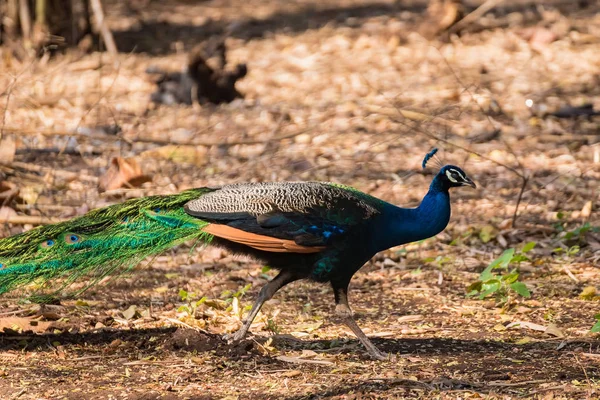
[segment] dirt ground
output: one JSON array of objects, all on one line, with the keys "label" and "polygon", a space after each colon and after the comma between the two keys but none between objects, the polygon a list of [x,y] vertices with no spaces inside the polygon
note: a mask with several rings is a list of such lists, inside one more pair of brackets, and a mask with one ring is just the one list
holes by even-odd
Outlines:
[{"label": "dirt ground", "polygon": [[[24,291],[0,296],[0,399],[346,399],[401,398],[439,399],[508,398],[565,399],[600,398],[600,341],[590,330],[596,321],[600,250],[599,218],[600,116],[561,118],[544,115],[565,106],[600,105],[600,5],[596,2],[550,2],[506,1],[459,32],[429,40],[419,34],[427,5],[417,1],[264,1],[148,1],[105,1],[107,18],[121,52],[115,59],[101,52],[83,56],[73,51],[34,61],[17,61],[3,48],[0,80],[3,138],[15,138],[16,154],[0,149],[2,196],[0,237],[133,197],[243,181],[317,180],[345,183],[398,205],[415,207],[426,192],[433,170],[421,171],[421,159],[433,147],[439,147],[442,160],[461,166],[478,185],[477,190],[461,189],[452,191],[452,219],[447,229],[435,238],[380,253],[354,276],[349,297],[359,324],[381,349],[397,356],[387,361],[372,361],[349,330],[332,318],[333,296],[330,287],[303,281],[289,285],[264,306],[244,343],[228,344],[220,337],[240,327],[240,317],[273,273],[252,260],[236,258],[219,249],[180,246],[120,277],[100,283],[76,298],[61,298],[46,306],[28,302]],[[249,74],[236,85],[246,97],[225,105],[196,107],[152,105],[149,100],[155,85],[145,71],[150,65],[181,71],[188,50],[208,36],[226,32],[230,62],[247,62]],[[531,240],[537,245],[519,266],[520,278],[532,293],[528,299],[513,295],[504,307],[492,298],[467,297],[467,288],[487,265],[509,247],[518,249]],[[99,191],[98,182],[115,156],[134,158],[149,180],[139,188]],[[105,126],[121,128],[117,135],[102,133]],[[467,14],[482,2],[466,2]],[[574,231],[588,222],[588,232]]]}]

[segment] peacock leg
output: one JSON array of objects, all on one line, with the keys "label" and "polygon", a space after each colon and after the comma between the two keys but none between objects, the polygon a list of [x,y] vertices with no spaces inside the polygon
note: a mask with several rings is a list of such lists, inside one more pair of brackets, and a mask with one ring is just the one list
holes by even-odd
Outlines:
[{"label": "peacock leg", "polygon": [[261,290],[250,312],[243,323],[242,327],[232,335],[228,335],[224,338],[228,340],[239,341],[245,337],[253,321],[264,303],[273,297],[276,292],[284,286],[298,279],[299,279],[296,275],[289,271],[281,271],[278,275],[266,284]]},{"label": "peacock leg", "polygon": [[380,351],[366,335],[361,329],[355,321],[348,303],[348,298],[347,296],[348,288],[347,284],[340,287],[332,282],[336,305],[335,314],[349,327],[366,349],[370,356],[375,359],[382,360],[387,360],[390,356]]}]

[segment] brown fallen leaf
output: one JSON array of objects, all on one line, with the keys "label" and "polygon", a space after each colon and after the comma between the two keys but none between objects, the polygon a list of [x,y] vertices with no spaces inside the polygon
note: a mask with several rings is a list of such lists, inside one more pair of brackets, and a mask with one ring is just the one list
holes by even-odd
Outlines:
[{"label": "brown fallen leaf", "polygon": [[426,12],[425,17],[418,29],[418,32],[424,37],[428,39],[432,39],[439,34],[444,32],[463,17],[464,12],[461,0],[431,0]]},{"label": "brown fallen leaf", "polygon": [[121,157],[116,157],[111,160],[111,164],[108,170],[99,180],[99,188],[103,191],[113,190],[125,187],[138,187],[143,183],[151,181],[150,177],[143,174],[140,166],[134,158],[130,158],[126,159]]},{"label": "brown fallen leaf", "polygon": [[506,326],[507,329],[517,327],[521,327],[543,332],[556,337],[564,337],[563,333],[556,325],[551,323],[547,326],[542,325],[530,322],[522,321],[516,321],[511,323]]},{"label": "brown fallen leaf", "polygon": [[8,204],[19,195],[19,188],[14,183],[6,181],[0,181],[0,204],[4,204],[4,205]]},{"label": "brown fallen leaf", "polygon": [[161,158],[173,161],[177,163],[187,163],[199,166],[205,165],[208,161],[207,157],[208,149],[204,146],[191,146],[171,145],[168,145],[145,151],[141,155],[142,157],[155,158]]},{"label": "brown fallen leaf", "polygon": [[522,37],[527,40],[531,48],[536,51],[540,53],[546,49],[550,43],[554,42],[557,38],[556,34],[547,28],[538,26],[525,29],[522,33]]},{"label": "brown fallen leaf", "polygon": [[5,136],[0,139],[0,164],[9,164],[13,162],[15,157],[16,151],[16,143],[12,136]]},{"label": "brown fallen leaf", "polygon": [[1,207],[0,208],[0,221],[6,221],[13,217],[17,215],[16,211],[13,209],[9,207],[5,206]]},{"label": "brown fallen leaf", "polygon": [[36,319],[28,317],[6,317],[4,318],[0,318],[0,332],[5,330],[22,331],[32,331],[36,333],[41,333],[45,332],[52,327],[53,322],[47,321],[40,321]]},{"label": "brown fallen leaf", "polygon": [[397,322],[403,323],[410,322],[415,322],[420,321],[424,319],[424,316],[422,315],[406,315],[399,317],[397,320]]},{"label": "brown fallen leaf", "polygon": [[286,377],[289,378],[298,376],[302,375],[301,371],[297,370],[290,370],[281,374],[282,377]]}]

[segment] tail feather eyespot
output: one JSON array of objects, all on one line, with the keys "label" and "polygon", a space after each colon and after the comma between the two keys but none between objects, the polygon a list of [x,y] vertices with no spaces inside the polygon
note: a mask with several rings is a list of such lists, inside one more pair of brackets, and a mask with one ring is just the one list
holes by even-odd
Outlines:
[{"label": "tail feather eyespot", "polygon": [[47,239],[49,240],[46,240],[40,244],[40,247],[44,248],[48,248],[54,246],[55,244],[55,240],[51,239]]},{"label": "tail feather eyespot", "polygon": [[81,241],[81,237],[78,235],[70,233],[66,234],[65,233],[64,239],[67,244],[73,244],[77,243]]}]

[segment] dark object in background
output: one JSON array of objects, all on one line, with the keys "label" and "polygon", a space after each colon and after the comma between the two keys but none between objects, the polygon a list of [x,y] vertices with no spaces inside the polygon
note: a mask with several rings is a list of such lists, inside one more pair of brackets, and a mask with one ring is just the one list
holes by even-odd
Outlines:
[{"label": "dark object in background", "polygon": [[211,39],[195,48],[189,55],[189,62],[185,72],[166,72],[159,69],[150,68],[145,72],[161,74],[156,82],[159,89],[151,95],[151,100],[156,103],[160,103],[169,105],[182,103],[190,106],[194,102],[201,104],[211,103],[216,104],[232,101],[243,96],[235,87],[236,81],[244,77],[247,73],[247,68],[245,64],[238,64],[231,70],[226,69],[226,47],[223,39]]},{"label": "dark object in background", "polygon": [[600,115],[600,111],[594,110],[594,104],[585,104],[581,106],[566,106],[560,107],[557,111],[546,114],[552,116],[559,118],[575,118],[579,117],[584,116],[590,117]]},{"label": "dark object in background", "polygon": [[582,117],[586,117],[590,119],[595,116],[600,116],[600,111],[595,109],[593,104],[588,103],[577,106],[567,105],[556,108],[556,106],[549,105],[545,102],[535,101],[529,99],[525,102],[533,115],[542,118],[553,117],[563,119],[576,119]]}]

